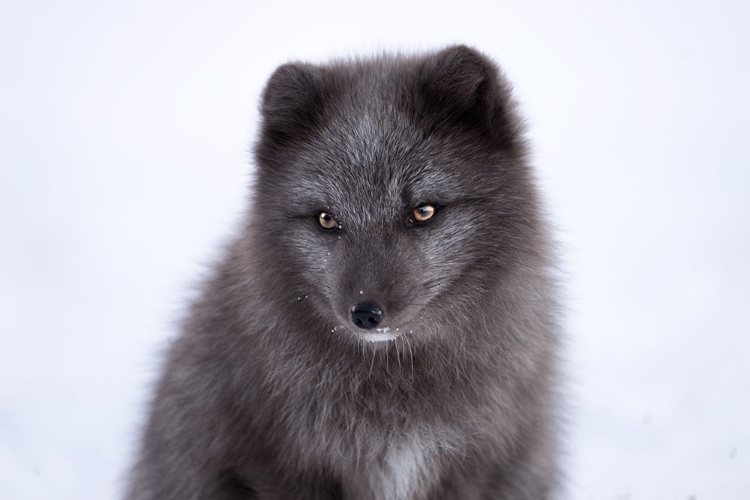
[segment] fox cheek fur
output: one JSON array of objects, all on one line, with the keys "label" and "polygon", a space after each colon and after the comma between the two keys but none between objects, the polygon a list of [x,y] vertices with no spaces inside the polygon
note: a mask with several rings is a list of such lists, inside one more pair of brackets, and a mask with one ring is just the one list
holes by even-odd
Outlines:
[{"label": "fox cheek fur", "polygon": [[[559,388],[557,361],[560,341],[554,258],[527,157],[522,127],[506,81],[492,61],[469,47],[457,46],[418,56],[395,55],[316,66],[300,63],[281,65],[270,78],[261,100],[262,126],[255,148],[257,169],[250,208],[242,228],[191,307],[179,337],[170,346],[129,484],[127,500],[481,500],[547,500],[559,490]],[[415,210],[429,205],[430,220],[416,220]]]}]

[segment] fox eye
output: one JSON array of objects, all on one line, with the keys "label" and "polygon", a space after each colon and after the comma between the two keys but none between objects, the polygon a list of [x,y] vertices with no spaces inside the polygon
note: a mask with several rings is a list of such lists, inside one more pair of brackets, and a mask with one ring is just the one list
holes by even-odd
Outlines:
[{"label": "fox eye", "polygon": [[330,214],[325,212],[320,212],[317,219],[319,224],[323,229],[330,230],[335,229],[338,225],[338,223],[334,217]]},{"label": "fox eye", "polygon": [[412,216],[415,222],[420,223],[426,222],[432,218],[436,212],[436,206],[429,204],[423,204],[413,209]]}]

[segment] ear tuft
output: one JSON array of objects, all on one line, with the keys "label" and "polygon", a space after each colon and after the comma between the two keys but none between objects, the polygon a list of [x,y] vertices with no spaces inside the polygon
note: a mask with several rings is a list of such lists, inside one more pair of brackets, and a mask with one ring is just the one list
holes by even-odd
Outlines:
[{"label": "ear tuft", "polygon": [[313,65],[297,63],[290,63],[278,67],[270,78],[263,95],[262,106],[262,112],[264,120],[262,135],[264,139],[278,146],[291,142],[300,137],[304,137],[317,127],[320,121],[324,103],[324,85],[322,69]]}]

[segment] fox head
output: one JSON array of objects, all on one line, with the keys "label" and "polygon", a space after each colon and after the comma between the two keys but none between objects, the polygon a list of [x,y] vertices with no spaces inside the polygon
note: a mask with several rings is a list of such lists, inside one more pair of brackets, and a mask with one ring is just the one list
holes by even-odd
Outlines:
[{"label": "fox head", "polygon": [[492,61],[467,46],[455,46],[427,56],[411,57],[396,56],[321,66],[293,62],[278,68],[269,80],[262,99],[262,127],[256,147],[257,170],[250,225],[263,272],[302,321],[325,326],[328,334],[374,342],[390,340],[404,334],[426,337],[435,330],[431,325],[452,323],[467,317],[492,317],[487,298],[514,277],[512,271],[533,253],[538,224],[535,196],[525,160],[525,143],[508,84]]}]

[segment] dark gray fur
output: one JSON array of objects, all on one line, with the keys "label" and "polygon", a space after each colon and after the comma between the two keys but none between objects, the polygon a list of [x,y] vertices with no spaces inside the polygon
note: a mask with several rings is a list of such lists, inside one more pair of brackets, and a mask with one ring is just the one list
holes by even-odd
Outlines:
[{"label": "dark gray fur", "polygon": [[[527,161],[523,131],[506,81],[492,62],[471,48],[456,46],[418,57],[389,56],[317,66],[299,63],[278,67],[264,91],[262,106],[263,125],[256,147],[257,173],[251,205],[240,233],[194,303],[179,336],[170,347],[126,495],[128,500],[251,499],[318,499],[391,500],[462,499],[544,500],[554,496],[558,482],[557,356],[559,341],[554,273],[546,227]],[[375,344],[362,339],[348,320],[349,307],[365,298],[383,305],[384,326],[400,337]],[[440,206],[435,219],[425,226],[409,226],[410,210],[423,202]],[[316,225],[319,211],[331,212],[343,224],[340,230],[325,232]]]}]

